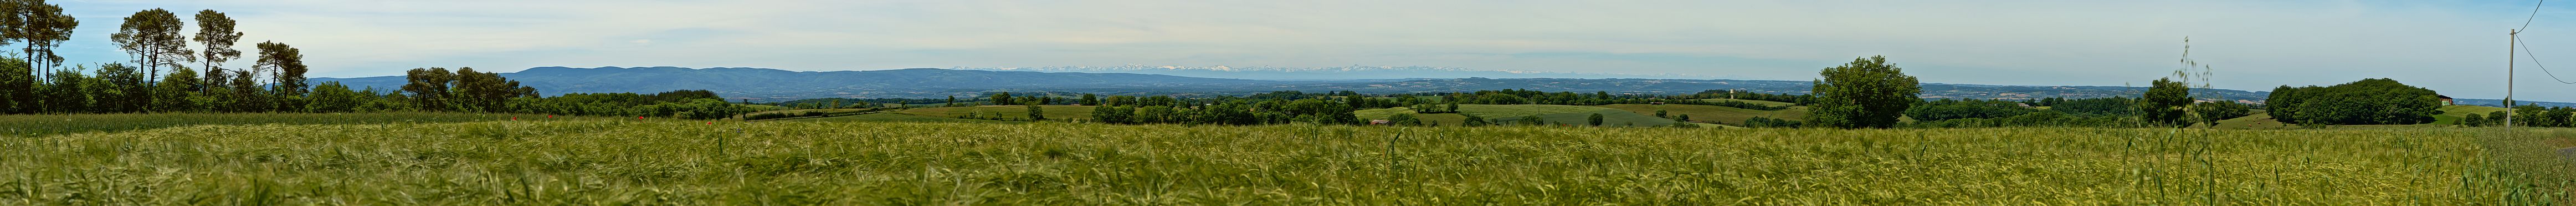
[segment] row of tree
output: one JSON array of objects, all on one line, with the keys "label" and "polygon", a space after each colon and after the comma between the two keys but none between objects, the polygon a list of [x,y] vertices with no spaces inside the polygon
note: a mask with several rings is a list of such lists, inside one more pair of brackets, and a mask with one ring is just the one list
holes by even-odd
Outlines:
[{"label": "row of tree", "polygon": [[[189,48],[190,35],[181,32],[188,24],[169,10],[157,9],[143,10],[125,18],[118,31],[110,35],[117,46],[132,57],[131,62],[63,66],[64,59],[51,51],[69,38],[71,30],[79,26],[77,19],[61,14],[61,7],[38,0],[6,0],[0,2],[0,36],[0,44],[24,44],[19,57],[0,59],[0,97],[0,113],[21,114],[176,112],[296,112],[338,108],[343,105],[311,105],[317,100],[303,75],[309,68],[303,64],[300,50],[286,44],[273,42],[258,43],[255,64],[248,69],[226,69],[222,63],[242,56],[243,52],[232,48],[244,33],[233,30],[235,22],[221,12],[206,9],[194,15],[199,27],[193,38],[206,49],[200,51]],[[191,69],[189,63],[202,63]],[[347,103],[335,98],[332,103]]]},{"label": "row of tree", "polygon": [[2440,101],[2434,91],[2406,85],[2391,79],[2366,79],[2353,82],[2324,87],[2312,86],[2297,87],[2281,86],[2274,89],[2267,100],[2267,109],[2273,118],[2286,123],[2324,125],[2404,124],[2418,124],[2435,121],[2432,116],[2439,113]]}]

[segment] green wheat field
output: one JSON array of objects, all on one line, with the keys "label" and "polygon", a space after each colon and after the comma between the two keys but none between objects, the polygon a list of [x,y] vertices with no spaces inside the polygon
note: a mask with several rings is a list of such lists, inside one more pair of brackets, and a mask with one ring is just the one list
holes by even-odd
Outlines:
[{"label": "green wheat field", "polygon": [[2135,204],[2392,205],[2568,204],[2569,166],[2554,150],[2575,145],[2576,129],[2526,130],[2508,138],[2495,128],[2363,127],[2293,130],[2038,128],[1898,130],[1607,128],[1582,127],[1459,127],[1102,125],[1046,122],[1019,124],[780,121],[767,122],[652,120],[607,118],[507,119],[508,115],[393,114],[339,121],[283,121],[331,114],[165,116],[186,121],[238,123],[34,127],[40,122],[77,122],[117,116],[7,116],[0,121],[12,134],[0,137],[0,205],[109,204],[177,205],[549,205],[553,204],[740,205],[1309,205],[1645,204],[1650,205],[1903,205],[1926,204],[2070,205]]}]

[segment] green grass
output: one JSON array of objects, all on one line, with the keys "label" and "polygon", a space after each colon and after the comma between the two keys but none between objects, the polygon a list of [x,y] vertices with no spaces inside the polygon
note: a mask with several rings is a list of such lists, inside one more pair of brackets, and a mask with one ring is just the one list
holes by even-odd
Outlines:
[{"label": "green grass", "polygon": [[2275,205],[2452,205],[2565,203],[2567,164],[2547,151],[2568,145],[2573,129],[2530,130],[2511,139],[2488,135],[2492,128],[2360,128],[2317,130],[2216,130],[2045,128],[1890,130],[1494,127],[1230,126],[835,122],[801,121],[704,124],[696,121],[604,120],[397,124],[215,125],[0,139],[0,205],[98,204],[613,205],[636,204],[717,205],[1237,205],[1471,205],[1494,204],[1593,205],[2163,205],[2186,204]]},{"label": "green grass", "polygon": [[[896,111],[893,113],[931,117],[953,118],[968,113],[998,113],[1007,118],[1025,118],[1028,113],[1026,106],[972,106],[970,107],[942,107],[920,108]],[[1095,106],[1048,105],[1040,106],[1048,119],[1055,120],[1075,120],[1088,121]]]},{"label": "green grass", "polygon": [[1605,109],[1597,107],[1558,105],[1460,105],[1459,111],[1465,114],[1483,117],[1491,119],[1496,118],[1522,117],[1523,116],[1567,113],[1590,112]]},{"label": "green grass", "polygon": [[820,122],[956,122],[979,123],[1004,123],[1004,121],[981,120],[969,119],[960,119],[948,117],[934,117],[889,113],[876,113],[870,114],[816,118],[788,119],[783,121]]},{"label": "green grass", "polygon": [[2436,121],[2428,124],[2439,125],[2456,125],[2466,114],[2477,114],[2483,116],[2487,115],[2493,112],[2505,111],[2505,108],[2465,105],[2452,105],[2448,106],[2443,106],[2437,110],[2443,113],[2435,115]]},{"label": "green grass", "polygon": [[248,125],[271,124],[305,125],[358,124],[403,124],[493,121],[508,121],[514,118],[523,121],[545,121],[622,119],[617,117],[583,117],[528,114],[438,113],[432,112],[392,112],[388,113],[166,113],[144,114],[86,114],[64,115],[0,115],[0,137],[15,136],[40,136],[95,132],[106,132],[204,125]]},{"label": "green grass", "polygon": [[1650,116],[1657,110],[1666,110],[1669,116],[1676,118],[1680,115],[1687,114],[1691,116],[1693,122],[1716,123],[1730,125],[1743,125],[1743,121],[1752,117],[1765,117],[1792,120],[1803,120],[1807,113],[1806,107],[1793,107],[1789,109],[1776,111],[1766,111],[1719,106],[1697,105],[1677,105],[1617,104],[1600,106],[1598,107],[1617,109]]},{"label": "green grass", "polygon": [[2293,125],[2283,123],[2271,117],[2269,113],[2257,110],[2253,114],[2246,116],[2237,118],[2218,121],[2217,127],[2221,129],[2284,129],[2291,128]]},{"label": "green grass", "polygon": [[1723,101],[1727,101],[1744,102],[1751,103],[1768,106],[1790,106],[1795,105],[1794,103],[1784,102],[1757,100],[1729,99],[1720,98],[1716,99],[1701,99],[1704,101],[1710,101],[1714,102]]}]

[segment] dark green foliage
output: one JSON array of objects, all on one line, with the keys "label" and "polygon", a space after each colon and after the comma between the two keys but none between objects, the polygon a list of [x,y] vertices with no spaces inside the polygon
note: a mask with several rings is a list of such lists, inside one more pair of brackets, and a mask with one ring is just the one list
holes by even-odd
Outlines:
[{"label": "dark green foliage", "polygon": [[1691,121],[1691,117],[1687,114],[1680,114],[1676,120],[1676,121],[1685,122],[1689,122]]},{"label": "dark green foliage", "polygon": [[1654,116],[1658,118],[1670,118],[1667,110],[1663,110],[1659,109],[1654,112]]},{"label": "dark green foliage", "polygon": [[2173,126],[2190,126],[2192,119],[2187,118],[2186,106],[2191,104],[2193,100],[2188,93],[2189,88],[2185,86],[2183,82],[2173,81],[2168,78],[2162,78],[2153,81],[2152,85],[2138,104],[2140,117],[2146,122],[2155,124]]},{"label": "dark green foliage", "polygon": [[76,66],[72,69],[58,70],[46,77],[53,83],[46,85],[42,85],[42,93],[44,113],[76,113],[91,112],[87,109],[92,107],[93,100],[91,93],[95,89],[105,89],[103,88],[93,88],[92,81],[79,71],[81,66]]},{"label": "dark green foliage", "polygon": [[1029,105],[1025,106],[1027,111],[1028,119],[1032,121],[1042,121],[1048,119],[1044,116],[1044,112],[1043,108],[1037,105]]},{"label": "dark green foliage", "polygon": [[38,107],[40,100],[36,94],[36,81],[33,68],[28,61],[11,58],[0,58],[0,114],[26,114],[41,111]]},{"label": "dark green foliage", "polygon": [[1484,118],[1477,116],[1469,115],[1466,116],[1461,125],[1473,127],[1482,126],[1488,126],[1493,124]]},{"label": "dark green foliage", "polygon": [[1942,100],[1926,101],[1916,106],[1909,108],[1903,112],[1906,116],[1918,121],[1932,121],[1971,118],[2003,118],[2037,111],[2036,109],[2020,106],[2019,102],[1996,100],[1965,100],[1943,99]]},{"label": "dark green foliage", "polygon": [[152,105],[149,111],[160,112],[200,112],[205,110],[199,103],[192,99],[198,96],[197,90],[199,86],[199,80],[194,70],[181,68],[173,70],[161,79],[161,84],[153,88],[151,93]]},{"label": "dark green foliage", "polygon": [[312,112],[353,112],[363,103],[364,97],[356,91],[336,81],[325,82],[316,86],[311,96],[312,101],[307,105],[306,110]]},{"label": "dark green foliage", "polygon": [[151,78],[141,73],[134,68],[121,64],[111,63],[101,65],[91,89],[95,91],[92,98],[96,100],[97,107],[92,108],[95,112],[110,113],[125,113],[142,112],[151,105],[150,85],[146,83],[146,79]]},{"label": "dark green foliage", "polygon": [[1114,106],[1096,106],[1091,115],[1093,122],[1113,124],[1133,124],[1137,123],[1132,116],[1136,115],[1133,108]]},{"label": "dark green foliage", "polygon": [[1388,120],[1392,126],[1422,126],[1423,124],[1419,118],[1412,114],[1396,114],[1388,118]]},{"label": "dark green foliage", "polygon": [[1797,128],[1802,126],[1802,123],[1798,121],[1761,117],[1751,117],[1744,121],[1745,127],[1758,128]]},{"label": "dark green foliage", "polygon": [[1082,95],[1082,96],[1078,103],[1082,105],[1099,106],[1101,101],[1093,94],[1086,93]]},{"label": "dark green foliage", "polygon": [[2490,120],[2483,116],[2485,115],[2472,113],[2473,114],[2467,114],[2455,124],[2463,126],[2474,127],[2481,127],[2491,125]]},{"label": "dark green foliage", "polygon": [[1904,111],[1920,100],[1917,96],[1921,91],[1917,78],[1903,74],[1903,69],[1889,64],[1883,56],[1863,57],[1844,65],[1824,69],[1819,73],[1823,78],[1815,81],[1812,91],[1817,97],[1809,114],[1807,123],[1822,127],[1845,128],[1892,128]]},{"label": "dark green foliage", "polygon": [[1604,114],[1595,113],[1588,116],[1587,119],[1589,126],[1602,126],[1605,120]]},{"label": "dark green foliage", "polygon": [[1541,117],[1534,115],[1530,115],[1516,119],[1517,125],[1532,126],[1548,126],[1549,124]]},{"label": "dark green foliage", "polygon": [[[2287,122],[2301,124],[2328,125],[2416,124],[2433,121],[2432,115],[2437,114],[2440,106],[2434,91],[2406,85],[2391,79],[2365,79],[2358,81],[2326,87],[2313,86],[2294,88],[2283,86],[2276,89],[2267,106],[2275,118]],[[2544,123],[2552,120],[2540,119]]]},{"label": "dark green foliage", "polygon": [[2194,113],[2198,114],[2200,122],[2204,122],[2213,126],[2217,125],[2219,120],[2233,119],[2250,115],[2250,108],[2245,104],[2227,101],[2213,101],[2209,102],[2194,103],[2190,110]]}]

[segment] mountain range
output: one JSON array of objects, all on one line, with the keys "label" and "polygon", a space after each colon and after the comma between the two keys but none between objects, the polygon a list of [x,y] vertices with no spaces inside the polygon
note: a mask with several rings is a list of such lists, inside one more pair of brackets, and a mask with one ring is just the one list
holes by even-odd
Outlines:
[{"label": "mountain range", "polygon": [[1588,73],[1500,70],[1479,70],[1450,67],[1398,66],[1293,67],[1246,67],[1212,66],[1197,67],[1128,65],[1105,67],[1039,67],[1017,68],[951,68],[960,70],[1014,71],[1108,73],[1156,74],[1195,77],[1261,80],[1340,80],[1363,79],[1446,78],[1565,78],[1588,79],[1624,78],[1709,78],[1709,76],[1686,74],[1634,74]]},{"label": "mountain range", "polygon": [[[1433,78],[1386,73],[1354,76],[1387,78],[1319,80],[1322,76],[1283,78],[1268,80],[1198,77],[1164,74],[1065,72],[1077,69],[940,69],[926,68],[860,71],[793,71],[759,68],[722,67],[698,69],[666,66],[660,67],[599,67],[595,68],[541,67],[499,74],[545,94],[634,92],[649,93],[677,90],[709,90],[730,99],[769,102],[816,98],[942,98],[950,96],[984,97],[988,92],[1046,92],[1124,95],[1235,96],[1274,91],[1353,91],[1376,94],[1436,92],[1462,92],[1513,89],[1547,91],[1652,94],[1687,94],[1713,90],[1733,90],[1738,92],[1807,94],[1811,81],[1655,79],[1637,78],[1489,78],[1485,77]],[[2134,97],[2143,92],[2144,87],[2096,86],[2024,86],[1924,83],[1922,98],[2006,99]],[[354,78],[312,78],[312,82],[338,81],[353,88],[397,89],[407,82],[402,75]],[[2204,99],[2255,102],[2268,98],[2269,92],[2217,89],[2194,89],[2194,95]],[[1240,75],[1326,72],[1321,70],[1291,70],[1275,69],[1235,70],[1167,69],[1159,70],[1131,70]],[[1331,72],[1425,72],[1453,70],[1437,68],[1401,68],[1384,70],[1348,68]],[[2547,106],[2576,104],[2535,102]]]}]

